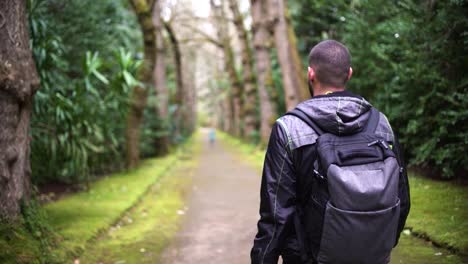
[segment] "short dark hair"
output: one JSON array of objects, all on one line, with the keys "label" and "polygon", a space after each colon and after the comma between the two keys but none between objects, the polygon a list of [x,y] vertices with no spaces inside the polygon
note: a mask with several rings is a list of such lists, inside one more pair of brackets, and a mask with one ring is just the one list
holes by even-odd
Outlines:
[{"label": "short dark hair", "polygon": [[327,86],[340,87],[344,87],[348,79],[349,70],[351,65],[351,56],[346,46],[339,42],[334,40],[326,40],[319,43],[313,47],[309,55],[309,66],[314,69],[316,77],[319,82]]}]

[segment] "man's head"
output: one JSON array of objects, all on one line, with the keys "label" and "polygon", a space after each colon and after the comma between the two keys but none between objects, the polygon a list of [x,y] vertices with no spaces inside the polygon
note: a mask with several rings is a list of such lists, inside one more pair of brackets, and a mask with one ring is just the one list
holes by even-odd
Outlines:
[{"label": "man's head", "polygon": [[308,73],[309,83],[311,83],[314,88],[315,94],[319,90],[325,92],[325,90],[335,91],[344,89],[347,82],[351,77],[352,73],[351,62],[351,57],[348,49],[342,44],[333,40],[325,40],[313,47],[309,55],[309,66]]}]

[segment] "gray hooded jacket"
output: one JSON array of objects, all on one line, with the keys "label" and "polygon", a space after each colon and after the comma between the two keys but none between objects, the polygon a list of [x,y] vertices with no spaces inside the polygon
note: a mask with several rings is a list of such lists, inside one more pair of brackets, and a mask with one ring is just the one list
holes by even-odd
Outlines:
[{"label": "gray hooded jacket", "polygon": [[[317,133],[299,118],[289,115],[285,115],[277,120],[272,129],[263,168],[261,188],[260,219],[258,223],[258,230],[251,253],[251,259],[253,264],[277,263],[281,254],[284,263],[304,263],[300,259],[301,250],[296,235],[294,224],[294,217],[297,203],[310,185],[311,174],[316,156],[314,144],[318,137]],[[297,107],[306,113],[323,131],[339,135],[346,135],[360,132],[366,125],[370,116],[371,104],[361,97],[346,91],[321,96],[317,96],[301,103]],[[401,167],[404,167],[402,154],[397,140],[387,119],[384,114],[380,113],[380,120],[375,133],[383,137],[388,142],[394,145],[394,150]],[[401,211],[398,232],[398,237],[403,228],[410,209],[409,188],[405,169],[400,184]]]}]

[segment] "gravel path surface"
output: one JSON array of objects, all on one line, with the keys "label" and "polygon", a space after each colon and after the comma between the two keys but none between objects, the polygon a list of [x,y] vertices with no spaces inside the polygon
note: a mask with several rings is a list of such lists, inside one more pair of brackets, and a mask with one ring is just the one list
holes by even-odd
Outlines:
[{"label": "gravel path surface", "polygon": [[256,231],[256,223],[258,219],[259,189],[261,178],[256,170],[240,160],[240,157],[228,151],[217,141],[213,146],[204,140],[198,169],[194,173],[192,193],[188,196],[187,207],[181,229],[170,246],[163,252],[162,263],[167,264],[178,264],[193,263],[216,264],[220,263],[229,264],[250,263],[249,254]]}]

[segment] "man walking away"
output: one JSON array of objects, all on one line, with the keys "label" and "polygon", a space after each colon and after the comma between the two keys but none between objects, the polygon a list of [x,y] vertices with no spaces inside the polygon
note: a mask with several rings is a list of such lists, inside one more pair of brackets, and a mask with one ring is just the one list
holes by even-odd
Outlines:
[{"label": "man walking away", "polygon": [[258,230],[251,253],[252,264],[268,264],[277,263],[280,255],[284,264],[309,263],[335,263],[377,264],[389,262],[392,248],[396,245],[410,209],[409,187],[401,150],[387,118],[362,97],[346,90],[345,86],[352,74],[351,57],[347,48],[337,41],[329,40],[318,43],[311,51],[309,57],[308,79],[312,98],[299,104],[295,109],[277,120],[272,130],[264,164],[261,187],[260,219],[258,223]]}]

